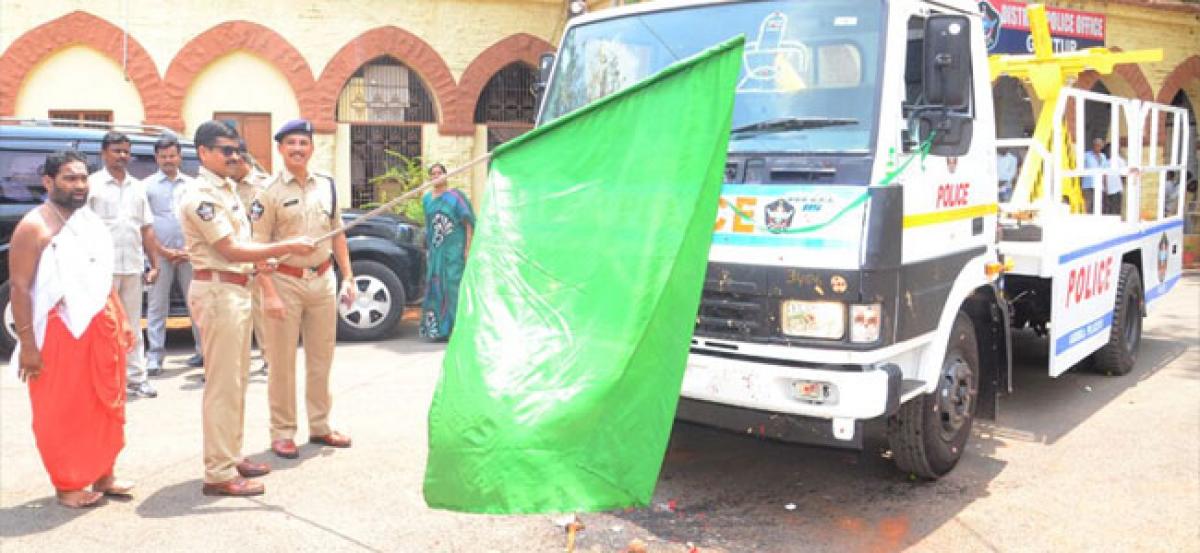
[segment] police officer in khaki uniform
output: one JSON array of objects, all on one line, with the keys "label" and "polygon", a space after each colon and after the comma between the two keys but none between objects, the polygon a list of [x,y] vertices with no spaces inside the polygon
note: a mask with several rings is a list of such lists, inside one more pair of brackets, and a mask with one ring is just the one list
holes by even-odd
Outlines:
[{"label": "police officer in khaki uniform", "polygon": [[[297,430],[295,366],[298,340],[303,339],[306,380],[306,405],[310,442],[336,447],[350,447],[350,438],[331,429],[328,421],[332,400],[329,389],[329,378],[336,338],[337,296],[334,273],[331,269],[331,254],[336,260],[343,280],[342,301],[354,301],[353,276],[344,234],[338,234],[333,239],[318,242],[314,253],[283,258],[262,288],[267,340],[266,353],[271,366],[268,379],[272,449],[279,457],[294,458],[299,455],[294,439]],[[254,239],[259,242],[269,242],[300,236],[315,238],[343,226],[332,178],[312,174],[306,166],[313,153],[312,126],[307,120],[294,120],[284,124],[274,137],[285,166],[258,196],[250,208]]]},{"label": "police officer in khaki uniform", "polygon": [[[240,161],[230,178],[236,182],[236,192],[243,206],[251,206],[258,193],[265,188],[269,181],[271,176],[258,168],[253,158],[249,153],[244,139],[239,138],[239,147]],[[263,327],[261,303],[261,294],[256,285],[252,290],[252,318],[253,336],[259,348],[265,352],[265,332]],[[267,370],[268,362],[264,360],[261,371],[264,375]]]},{"label": "police officer in khaki uniform", "polygon": [[269,465],[251,462],[241,457],[246,386],[249,376],[249,359],[251,292],[248,287],[254,261],[291,254],[304,256],[313,252],[312,240],[302,237],[271,244],[259,244],[251,241],[248,217],[228,177],[239,162],[237,135],[232,128],[218,121],[208,121],[198,127],[194,139],[202,166],[194,183],[185,193],[179,205],[179,216],[188,254],[193,264],[193,280],[188,292],[188,302],[191,315],[200,331],[206,379],[202,411],[205,474],[202,491],[206,495],[257,495],[263,493],[264,485],[246,479],[270,472]]}]

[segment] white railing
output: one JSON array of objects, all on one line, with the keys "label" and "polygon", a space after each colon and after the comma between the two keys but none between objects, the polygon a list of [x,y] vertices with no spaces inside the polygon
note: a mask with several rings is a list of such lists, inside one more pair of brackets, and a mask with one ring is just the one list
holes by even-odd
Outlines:
[{"label": "white railing", "polygon": [[[1182,181],[1187,161],[1188,113],[1181,108],[1076,89],[1067,88],[1061,92],[1055,107],[1055,124],[1049,158],[1051,167],[1048,178],[1043,179],[1044,193],[1039,201],[1044,208],[1060,202],[1064,181],[1071,178],[1092,178],[1095,186],[1082,192],[1092,194],[1092,211],[1081,215],[1105,215],[1102,205],[1106,179],[1111,176],[1124,177],[1121,213],[1110,213],[1129,223],[1159,220],[1168,217],[1181,217],[1183,206],[1181,201]],[[1086,150],[1096,136],[1085,128],[1089,104],[1103,104],[1109,106],[1110,118],[1107,143],[1110,148],[1109,167],[1086,168]],[[1063,144],[1068,124],[1074,129],[1073,151],[1076,167],[1065,168],[1060,150]],[[1142,193],[1145,186],[1153,187],[1156,201],[1149,217],[1142,207]],[[1111,166],[1112,153],[1120,158],[1119,150],[1123,139],[1128,146],[1123,168]],[[1160,131],[1169,122],[1171,130],[1165,144],[1160,144]],[[1071,107],[1073,120],[1065,123],[1067,112]],[[1122,136],[1122,121],[1126,132]]]}]

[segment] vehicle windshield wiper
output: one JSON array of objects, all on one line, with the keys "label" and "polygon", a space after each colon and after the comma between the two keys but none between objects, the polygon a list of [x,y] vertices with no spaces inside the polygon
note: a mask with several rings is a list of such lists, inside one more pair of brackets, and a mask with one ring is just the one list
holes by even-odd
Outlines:
[{"label": "vehicle windshield wiper", "polygon": [[768,133],[781,132],[858,124],[859,120],[852,118],[837,118],[813,116],[814,117],[786,117],[766,120],[742,126],[732,129],[731,133],[735,134],[756,133]]}]

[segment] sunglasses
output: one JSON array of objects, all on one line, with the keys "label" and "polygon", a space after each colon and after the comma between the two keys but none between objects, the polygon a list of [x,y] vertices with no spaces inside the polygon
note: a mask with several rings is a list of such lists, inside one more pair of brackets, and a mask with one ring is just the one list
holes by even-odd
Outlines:
[{"label": "sunglasses", "polygon": [[206,149],[220,153],[225,157],[231,157],[235,154],[241,155],[242,151],[236,146],[213,146]]}]

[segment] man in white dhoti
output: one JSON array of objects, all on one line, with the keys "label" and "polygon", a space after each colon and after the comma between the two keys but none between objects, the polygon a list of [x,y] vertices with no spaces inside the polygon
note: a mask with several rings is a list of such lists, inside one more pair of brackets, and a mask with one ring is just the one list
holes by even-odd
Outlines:
[{"label": "man in white dhoti", "polygon": [[11,300],[18,341],[12,364],[19,367],[20,378],[28,381],[37,446],[61,505],[75,508],[94,506],[105,495],[129,495],[132,484],[117,481],[113,474],[114,461],[124,444],[125,358],[134,338],[113,287],[113,240],[102,221],[85,205],[88,197],[88,176],[85,158],[77,152],[69,151],[47,156],[42,177],[49,199],[26,215],[16,226],[10,244],[10,266]]}]

